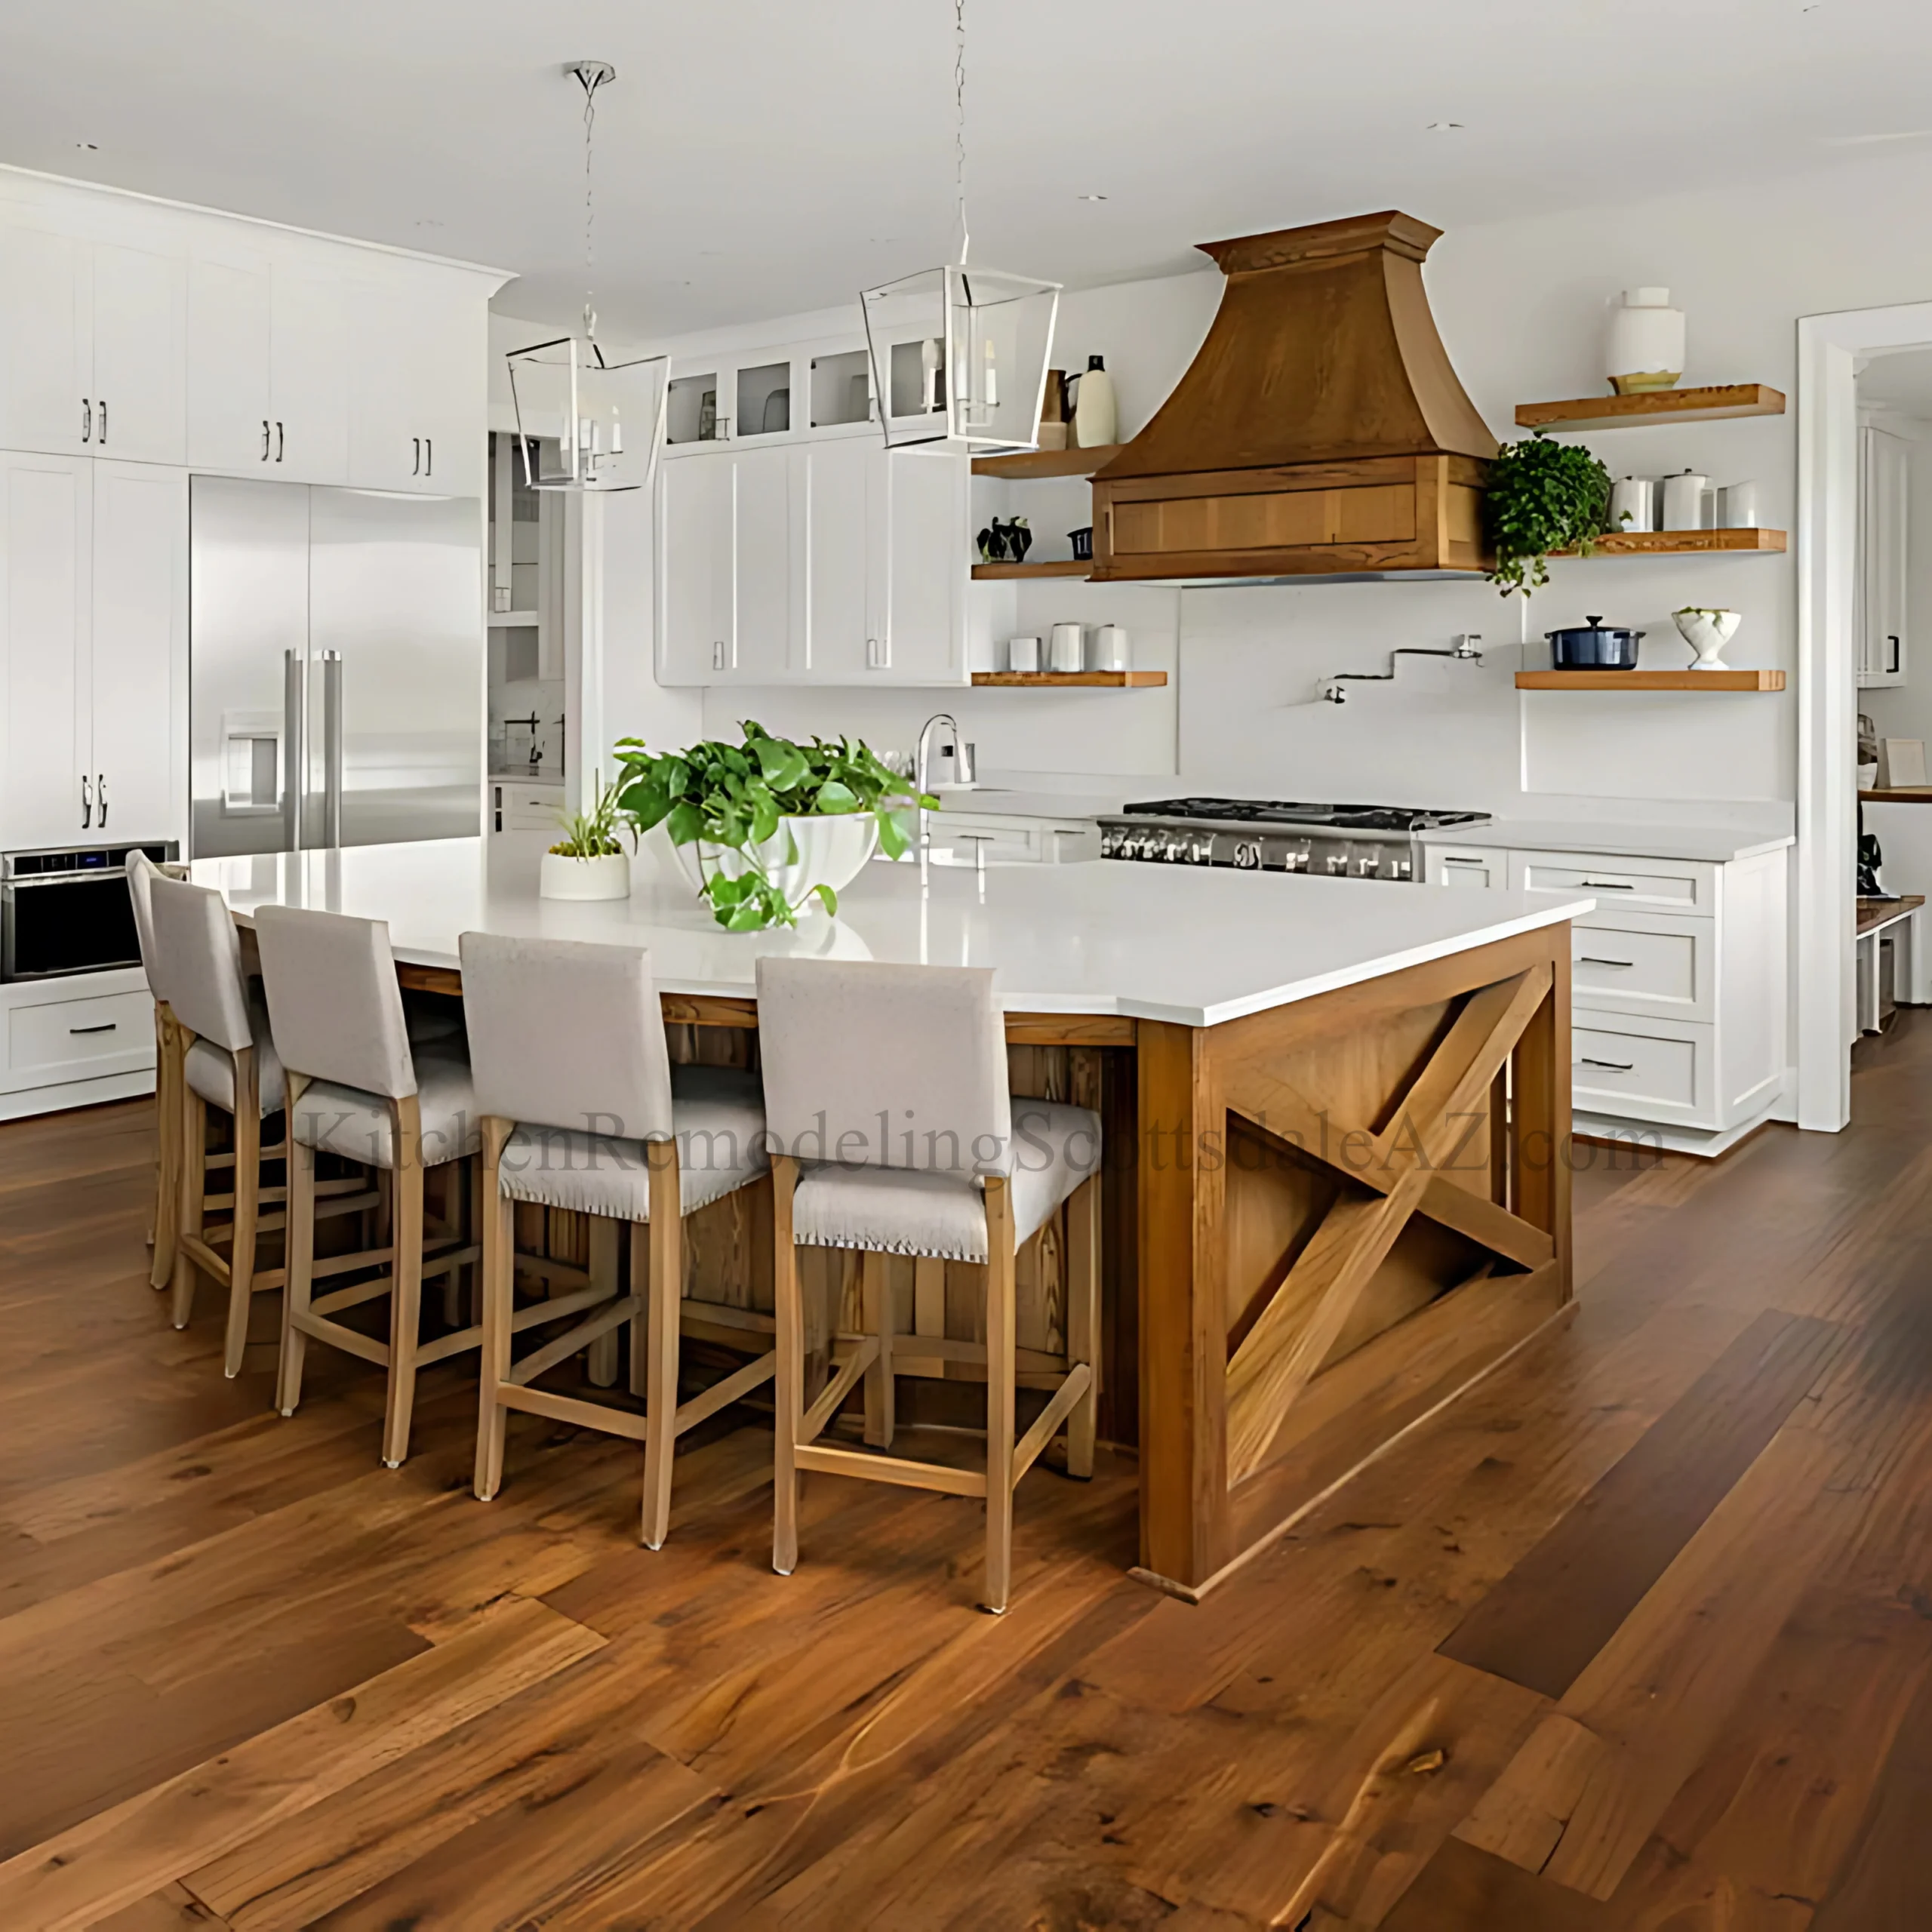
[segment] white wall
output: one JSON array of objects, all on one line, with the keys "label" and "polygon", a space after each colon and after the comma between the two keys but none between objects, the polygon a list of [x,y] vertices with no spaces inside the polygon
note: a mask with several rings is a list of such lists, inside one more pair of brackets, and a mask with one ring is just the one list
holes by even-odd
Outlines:
[{"label": "white wall", "polygon": [[[1482,583],[1311,586],[1171,592],[1050,583],[1023,586],[1010,621],[1029,632],[1060,616],[1100,622],[1124,593],[1150,664],[1172,649],[1177,675],[1165,694],[947,692],[943,700],[979,745],[982,768],[1072,783],[1074,774],[1177,775],[1190,785],[1306,794],[1336,791],[1558,815],[1603,795],[1644,801],[1790,800],[1795,794],[1795,696],[1516,694],[1519,640],[1595,613],[1646,630],[1647,663],[1688,662],[1668,614],[1684,604],[1734,607],[1746,620],[1728,655],[1739,666],[1795,667],[1795,559],[1789,555],[1561,562],[1527,611]],[[1752,190],[1688,194],[1453,231],[1437,245],[1427,272],[1432,305],[1452,361],[1493,429],[1510,438],[1518,401],[1600,393],[1605,303],[1626,285],[1665,283],[1690,318],[1689,383],[1755,380],[1794,389],[1796,318],[1809,313],[1932,297],[1932,252],[1916,217],[1932,192],[1932,156],[1848,162]],[[1077,369],[1091,349],[1106,355],[1121,392],[1124,433],[1136,430],[1194,352],[1219,295],[1219,275],[1197,274],[1067,295],[1054,361]],[[1592,441],[1617,475],[1697,468],[1721,483],[1755,479],[1767,524],[1794,528],[1795,416],[1604,433]],[[908,744],[939,693],[735,691],[706,694],[706,729],[750,715],[778,729],[858,730],[884,745]],[[1309,701],[1326,673],[1384,669],[1392,644],[1444,645],[1460,631],[1481,631],[1490,644],[1484,667],[1407,660],[1395,685],[1364,691],[1341,709]],[[758,328],[759,340],[824,333],[839,320],[823,315]],[[1060,541],[1066,506],[1056,497],[1034,527]]]}]

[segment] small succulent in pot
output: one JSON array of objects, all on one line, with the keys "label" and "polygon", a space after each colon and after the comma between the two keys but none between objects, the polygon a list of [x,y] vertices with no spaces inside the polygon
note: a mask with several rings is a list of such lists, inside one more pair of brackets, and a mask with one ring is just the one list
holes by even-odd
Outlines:
[{"label": "small succulent in pot", "polygon": [[1516,592],[1527,592],[1548,583],[1546,559],[1553,552],[1568,550],[1587,557],[1607,528],[1612,482],[1608,470],[1589,450],[1580,445],[1555,442],[1540,433],[1517,443],[1503,446],[1490,467],[1483,502],[1484,528],[1496,558],[1490,577],[1506,596]]}]

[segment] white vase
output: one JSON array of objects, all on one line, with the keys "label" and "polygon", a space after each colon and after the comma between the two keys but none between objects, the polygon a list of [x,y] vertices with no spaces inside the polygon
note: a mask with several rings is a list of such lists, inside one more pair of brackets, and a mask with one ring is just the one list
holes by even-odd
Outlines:
[{"label": "white vase", "polygon": [[1090,449],[1106,447],[1118,441],[1118,408],[1113,382],[1100,355],[1090,356],[1088,368],[1078,375],[1073,438],[1078,448]]},{"label": "white vase", "polygon": [[630,857],[623,853],[585,858],[546,851],[542,857],[539,887],[540,897],[552,900],[584,901],[620,900],[629,897],[631,882]]},{"label": "white vase", "polygon": [[1741,614],[1731,611],[1687,608],[1673,612],[1674,623],[1696,655],[1690,669],[1697,671],[1721,671],[1727,669],[1720,655],[1742,623]]},{"label": "white vase", "polygon": [[1668,288],[1647,287],[1625,290],[1620,305],[1612,311],[1607,346],[1607,373],[1614,389],[1619,395],[1671,388],[1678,382],[1685,365],[1686,328],[1683,312],[1670,306]]},{"label": "white vase", "polygon": [[839,893],[860,873],[876,848],[878,827],[872,813],[786,817],[771,838],[743,852],[702,840],[675,847],[678,859],[694,889],[702,891],[706,878],[714,872],[734,879],[756,863],[795,912],[821,904],[813,889],[821,884]]}]

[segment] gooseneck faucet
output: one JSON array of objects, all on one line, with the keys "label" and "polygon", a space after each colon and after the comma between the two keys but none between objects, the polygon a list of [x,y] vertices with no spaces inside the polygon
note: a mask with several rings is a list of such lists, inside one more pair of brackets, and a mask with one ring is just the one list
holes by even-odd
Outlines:
[{"label": "gooseneck faucet", "polygon": [[[928,793],[931,752],[931,737],[936,727],[944,725],[952,732],[952,743],[938,747],[940,755],[954,757],[956,766],[959,728],[951,714],[942,713],[930,717],[921,730],[914,757],[913,783],[915,791],[922,796]],[[922,860],[927,857],[930,847],[930,814],[923,803],[919,808],[918,844]]]},{"label": "gooseneck faucet", "polygon": [[1348,694],[1343,688],[1346,681],[1392,681],[1396,675],[1396,660],[1403,655],[1424,655],[1480,664],[1482,660],[1481,633],[1466,633],[1460,635],[1450,648],[1397,647],[1389,653],[1389,669],[1382,673],[1346,672],[1333,675],[1320,695],[1325,700],[1338,705],[1346,703]]}]

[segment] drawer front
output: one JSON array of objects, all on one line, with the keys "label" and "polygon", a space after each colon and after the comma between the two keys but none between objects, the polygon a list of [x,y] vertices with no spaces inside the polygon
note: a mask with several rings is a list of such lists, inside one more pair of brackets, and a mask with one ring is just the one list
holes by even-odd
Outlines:
[{"label": "drawer front", "polygon": [[1440,847],[1431,844],[1426,847],[1425,876],[1429,884],[1476,889],[1500,889],[1508,885],[1509,854],[1500,849]]},{"label": "drawer front", "polygon": [[982,853],[986,860],[1010,863],[1040,863],[1052,856],[1051,829],[1044,824],[950,819],[941,814],[931,824],[932,843],[935,848],[949,850],[961,858],[971,860]]},{"label": "drawer front", "polygon": [[1711,1029],[1697,1026],[1617,1030],[1579,1017],[1572,1028],[1573,1106],[1579,1110],[1696,1126],[1716,1127],[1714,1039]]},{"label": "drawer front", "polygon": [[1718,867],[1702,863],[1620,857],[1594,859],[1587,855],[1518,852],[1513,855],[1512,882],[1527,889],[1574,894],[1595,892],[1601,912],[1609,913],[1619,906],[1635,910],[1715,915]]},{"label": "drawer front", "polygon": [[[88,1077],[91,1073],[120,1071],[152,1063],[154,1054],[153,1004],[147,992],[135,991],[14,1006],[7,1012],[7,1072],[19,1085],[21,1076],[45,1075],[48,1080]],[[92,1064],[110,1060],[122,1063],[112,1067]]]},{"label": "drawer front", "polygon": [[1572,924],[1572,1007],[1634,1014],[1657,1014],[1687,1020],[1709,1021],[1715,1020],[1715,923],[1696,919],[1614,921],[1593,915]]},{"label": "drawer front", "polygon": [[494,829],[505,830],[560,830],[559,820],[565,806],[565,788],[537,786],[505,783],[492,784],[491,792]]}]

